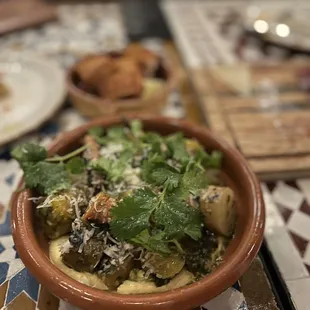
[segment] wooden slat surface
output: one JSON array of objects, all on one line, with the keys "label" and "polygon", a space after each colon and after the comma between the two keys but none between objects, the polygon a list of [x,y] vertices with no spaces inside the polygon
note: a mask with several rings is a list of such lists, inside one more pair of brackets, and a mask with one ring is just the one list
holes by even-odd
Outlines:
[{"label": "wooden slat surface", "polygon": [[200,102],[205,119],[212,130],[230,143],[238,147],[247,159],[255,172],[263,179],[287,178],[303,176],[310,176],[310,94],[301,88],[300,84],[301,78],[307,68],[310,68],[310,63],[294,63],[286,62],[283,66],[269,65],[249,67],[251,81],[249,94],[243,95],[235,88],[221,80],[221,75],[214,74],[214,68],[210,69],[206,68],[191,71],[192,80]]},{"label": "wooden slat surface", "polygon": [[173,44],[168,42],[165,46],[165,52],[168,58],[171,63],[171,66],[176,77],[176,84],[180,91],[181,97],[181,101],[183,105],[186,112],[186,118],[191,121],[198,124],[204,124],[204,120],[200,109],[197,103],[198,99],[197,93],[196,93],[190,80],[190,75],[186,70],[184,66],[181,58],[178,52]]},{"label": "wooden slat surface", "polygon": [[310,98],[309,94],[295,91],[289,91],[284,93],[276,94],[274,98],[270,100],[270,99],[267,100],[264,96],[256,97],[253,96],[249,97],[222,97],[219,104],[228,112],[232,112],[252,109],[259,110],[274,109],[278,107],[287,107],[299,105],[303,106],[310,109]]}]

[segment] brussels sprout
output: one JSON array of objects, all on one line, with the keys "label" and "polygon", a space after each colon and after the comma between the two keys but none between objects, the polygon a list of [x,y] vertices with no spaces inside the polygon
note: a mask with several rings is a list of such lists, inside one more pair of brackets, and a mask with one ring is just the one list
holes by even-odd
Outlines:
[{"label": "brussels sprout", "polygon": [[86,243],[79,246],[77,245],[70,247],[67,252],[63,253],[62,257],[64,264],[78,271],[83,272],[88,272],[92,273],[100,261],[103,255],[103,251],[104,245],[103,241],[99,240],[94,237],[94,238],[89,239]]},{"label": "brussels sprout", "polygon": [[181,271],[184,266],[185,262],[184,258],[179,255],[180,254],[174,253],[167,257],[164,257],[157,253],[147,253],[146,257],[146,261],[144,265],[148,268],[149,268],[155,273],[158,278],[164,278],[162,279],[171,278]]},{"label": "brussels sprout", "polygon": [[44,204],[38,206],[38,214],[43,230],[47,237],[51,239],[55,239],[68,233],[71,229],[71,225],[73,221],[76,217],[76,212],[80,212],[81,208],[87,204],[87,200],[86,193],[80,189],[74,188],[68,191],[65,191],[59,194],[48,196],[43,203]]},{"label": "brussels sprout", "polygon": [[194,241],[191,239],[187,238],[183,240],[182,247],[185,252],[185,267],[191,272],[195,274],[204,275],[210,271],[209,268],[206,268],[206,264],[210,262],[213,267],[214,263],[212,256],[218,247],[218,237],[214,234],[206,230],[204,230],[202,236],[203,237],[196,241]]},{"label": "brussels sprout", "polygon": [[49,249],[49,256],[52,263],[56,266],[63,272],[72,278],[79,282],[94,288],[105,290],[109,290],[108,289],[103,280],[96,274],[92,274],[87,272],[79,272],[73,269],[68,267],[63,263],[62,256],[62,249],[68,241],[68,236],[64,236],[52,241],[51,241]]},{"label": "brussels sprout", "polygon": [[74,212],[71,206],[69,198],[65,195],[57,195],[50,200],[50,204],[48,206],[44,207],[38,209],[38,213],[41,223],[43,229],[48,238],[55,239],[68,233],[71,229],[71,224],[75,217]]},{"label": "brussels sprout", "polygon": [[127,279],[128,279],[130,272],[133,268],[134,260],[132,257],[128,257],[124,262],[124,263],[120,265],[105,275],[104,281],[105,283],[109,288],[110,289],[114,289],[118,287],[121,283]]}]

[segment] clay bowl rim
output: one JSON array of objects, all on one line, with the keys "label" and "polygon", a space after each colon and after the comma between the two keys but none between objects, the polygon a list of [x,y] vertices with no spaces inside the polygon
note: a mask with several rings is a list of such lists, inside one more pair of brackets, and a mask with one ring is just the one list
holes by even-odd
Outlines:
[{"label": "clay bowl rim", "polygon": [[[12,233],[15,245],[22,260],[30,271],[38,280],[42,284],[57,296],[83,308],[88,307],[91,302],[93,309],[106,305],[108,310],[117,307],[124,309],[151,309],[155,308],[170,309],[174,306],[186,305],[195,306],[213,298],[235,283],[246,270],[258,252],[262,242],[265,223],[265,212],[263,199],[259,183],[243,157],[238,151],[206,129],[188,122],[171,118],[142,115],[130,115],[127,119],[137,118],[152,125],[165,123],[175,128],[175,131],[190,130],[193,137],[200,135],[204,140],[210,140],[218,148],[238,166],[238,173],[248,182],[251,216],[246,223],[247,230],[243,234],[234,253],[228,262],[224,262],[210,274],[199,281],[184,287],[169,292],[138,295],[121,295],[116,293],[103,291],[89,287],[74,280],[62,272],[50,262],[39,245],[33,227],[30,226],[32,213],[24,210],[30,209],[31,205],[28,199],[32,195],[29,190],[14,193],[11,199],[12,227]],[[92,121],[56,138],[48,150],[50,155],[69,143],[74,141],[91,127],[99,125],[105,127],[123,123],[124,117],[112,117],[108,119],[100,118]]]},{"label": "clay bowl rim", "polygon": [[67,69],[66,76],[66,83],[69,94],[73,95],[77,97],[84,98],[89,103],[96,105],[104,105],[115,106],[116,108],[123,107],[127,108],[131,106],[136,107],[134,106],[140,105],[144,102],[157,98],[159,94],[171,91],[175,87],[176,83],[176,75],[172,69],[172,65],[169,60],[161,57],[162,65],[166,71],[168,76],[164,83],[164,87],[159,91],[154,93],[151,97],[147,98],[135,97],[137,98],[125,99],[121,100],[119,99],[113,100],[106,98],[102,98],[81,89],[73,82],[73,76],[76,72],[76,67],[83,62],[88,58],[94,56],[98,56],[110,55],[115,53],[122,54],[122,51],[118,52],[112,52],[92,54],[87,55],[83,57],[74,64],[69,68]]}]

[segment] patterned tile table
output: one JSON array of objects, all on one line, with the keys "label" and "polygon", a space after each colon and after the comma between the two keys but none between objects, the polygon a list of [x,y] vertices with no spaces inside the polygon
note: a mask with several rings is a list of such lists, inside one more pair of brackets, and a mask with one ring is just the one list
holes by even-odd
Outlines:
[{"label": "patterned tile table", "polygon": [[[0,52],[8,49],[16,51],[30,51],[50,57],[65,66],[72,64],[76,58],[90,51],[103,51],[122,47],[126,44],[127,39],[123,24],[121,11],[119,6],[114,4],[97,4],[88,6],[80,5],[65,5],[59,7],[59,21],[47,24],[41,28],[25,30],[0,38]],[[281,182],[262,184],[267,211],[267,225],[265,237],[297,306],[298,310],[305,310],[310,309],[309,300],[307,295],[310,290],[309,268],[310,264],[310,180],[295,180],[291,182]],[[11,194],[16,185],[20,173],[17,164],[9,158],[7,148],[2,148],[0,152],[0,309],[19,310],[31,310],[35,309],[46,310],[77,310],[70,305],[58,300],[37,283],[24,267],[14,248],[13,241],[10,232],[10,211],[7,206]],[[233,50],[233,39],[222,38],[217,29],[217,23],[228,9],[228,5],[223,0],[222,11],[214,3],[209,4],[218,12],[215,19],[208,20],[202,31],[196,31],[194,20],[202,21],[201,14],[196,18],[192,18],[188,25],[193,28],[200,47],[196,46],[193,52],[192,43],[184,35],[180,38],[181,25],[175,23],[176,19],[173,15],[173,1],[164,2],[174,28],[173,29],[181,49],[185,55],[185,60],[194,65],[198,65],[202,62],[206,63],[233,62],[237,60]],[[84,119],[71,109],[66,109],[37,132],[23,138],[41,142],[46,145],[57,132],[64,130],[69,130],[83,123]],[[209,310],[228,310],[247,309],[246,301],[237,284],[203,307]],[[178,102],[177,92],[165,110],[166,114],[178,117],[184,116],[184,111]],[[262,56],[255,46],[250,46],[246,53],[248,58],[256,59]],[[208,9],[207,3],[191,1],[191,7],[199,13],[199,3]],[[273,305],[267,306],[258,305],[252,308],[272,310],[277,308]],[[234,1],[240,10],[244,6],[245,1]],[[208,44],[201,44],[204,40],[204,31],[207,32]],[[180,1],[179,9],[184,9],[185,1]],[[232,38],[239,33],[235,32],[229,36]],[[276,53],[271,57],[280,57]]]},{"label": "patterned tile table", "polygon": [[[121,48],[126,44],[127,39],[123,24],[120,6],[116,4],[110,3],[108,4],[80,5],[63,5],[59,7],[59,21],[47,24],[40,28],[26,30],[8,35],[0,38],[0,53],[5,50],[34,52],[57,61],[65,67],[69,66],[79,57],[90,51],[104,51]],[[59,300],[38,284],[34,277],[26,270],[15,249],[10,230],[10,211],[8,205],[11,193],[16,187],[20,175],[20,171],[15,161],[10,159],[8,151],[10,146],[5,146],[0,151],[0,309],[17,310],[72,310],[77,308]],[[46,146],[57,132],[73,129],[86,121],[74,110],[69,108],[62,111],[52,120],[37,132],[24,137],[18,141],[27,140],[39,142]],[[247,310],[246,302],[239,285],[236,284],[205,305],[200,309],[215,310]],[[178,100],[178,93],[173,93],[163,114],[176,117],[184,117],[184,111]]]},{"label": "patterned tile table", "polygon": [[[184,60],[189,69],[198,69],[204,66],[219,64],[233,64],[241,60],[253,63],[262,61],[269,62],[286,59],[288,56],[286,52],[278,48],[271,48],[264,54],[256,40],[249,40],[246,46],[239,47],[239,42],[242,32],[239,22],[243,15],[260,6],[270,9],[284,9],[293,10],[298,9],[308,13],[310,9],[309,1],[298,1],[294,0],[278,1],[201,1],[197,0],[189,1],[166,0],[162,2],[162,6]],[[310,309],[310,278],[309,274],[310,270],[310,179],[299,179],[288,182],[281,181],[263,184],[262,187],[266,204],[267,216],[265,238],[274,257],[298,310],[305,310]],[[293,55],[297,59],[307,57],[303,55]]]},{"label": "patterned tile table", "polygon": [[[21,175],[20,169],[15,161],[10,159],[1,159],[8,155],[4,151],[0,157],[0,263],[0,309],[17,310],[31,310],[35,309],[42,310],[52,310],[56,309],[67,310],[76,310],[78,309],[62,301],[60,301],[39,285],[35,279],[24,267],[15,249],[10,229],[10,211],[8,206],[11,193],[13,192]],[[72,109],[66,109],[51,122],[50,122],[37,133],[26,137],[27,140],[34,141],[40,141],[43,145],[47,145],[55,134],[60,131],[72,129],[82,124],[86,121],[81,117]],[[213,310],[247,310],[245,299],[238,283],[235,286],[229,289],[205,305],[200,309]]]}]

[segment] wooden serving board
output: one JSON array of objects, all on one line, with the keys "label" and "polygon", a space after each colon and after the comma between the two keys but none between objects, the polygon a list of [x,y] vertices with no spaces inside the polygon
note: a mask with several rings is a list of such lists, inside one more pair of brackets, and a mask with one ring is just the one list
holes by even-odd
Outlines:
[{"label": "wooden serving board", "polygon": [[261,179],[268,180],[281,178],[286,179],[294,177],[310,176],[310,62],[288,62],[275,65],[256,65],[238,64],[231,66],[219,66],[202,69],[190,69],[194,88],[198,95],[204,117],[210,128],[232,144],[240,149],[254,170]]}]

